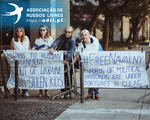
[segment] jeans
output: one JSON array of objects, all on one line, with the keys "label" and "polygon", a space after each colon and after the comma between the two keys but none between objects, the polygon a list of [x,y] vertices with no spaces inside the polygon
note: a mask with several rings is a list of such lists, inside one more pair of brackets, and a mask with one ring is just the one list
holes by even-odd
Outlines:
[{"label": "jeans", "polygon": [[[24,95],[27,91],[28,93],[28,89],[22,89],[22,94]],[[20,94],[20,89],[18,89],[18,94]],[[15,93],[15,88],[14,90],[14,95]]]},{"label": "jeans", "polygon": [[89,88],[88,91],[89,94],[94,95],[95,92],[95,95],[99,95],[99,89],[97,88]]}]

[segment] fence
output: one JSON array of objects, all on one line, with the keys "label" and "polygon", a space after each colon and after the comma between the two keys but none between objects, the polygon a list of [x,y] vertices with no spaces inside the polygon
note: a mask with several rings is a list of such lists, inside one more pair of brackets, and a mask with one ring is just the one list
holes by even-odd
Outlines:
[{"label": "fence", "polygon": [[[77,81],[76,78],[74,65],[73,61],[73,57],[72,55],[72,60],[71,64],[73,71],[73,81],[74,85],[72,87],[71,82],[70,76],[71,78],[69,71],[70,73],[69,68],[69,63],[67,66],[68,70],[67,74],[68,73],[69,82],[69,86],[67,86],[65,87],[70,89],[68,90],[67,91],[56,94],[51,97],[51,100],[54,100],[56,97],[61,96],[67,93],[70,93],[70,97],[72,92],[74,94],[76,95],[74,96],[79,95],[80,97],[81,103],[84,103],[84,82],[83,78],[84,74],[84,70],[82,61],[80,62],[80,95],[77,91],[77,88],[79,88],[77,85]],[[2,58],[5,60],[7,67],[6,67],[8,71],[7,70],[7,75],[9,74],[9,70],[8,63],[7,64],[6,59],[4,59],[2,55],[2,50],[1,53],[1,57],[0,61],[1,67],[1,76],[2,80],[0,82],[2,87],[3,85],[5,90],[5,95],[8,96],[10,95],[9,91],[6,86],[7,81],[8,80],[8,76],[6,76],[4,77],[3,67],[4,63],[3,65],[4,61],[3,62]],[[18,98],[17,94],[18,86],[18,63],[16,60],[15,65],[15,100],[19,99]],[[143,89],[148,90],[150,87],[148,86],[144,86],[146,87],[130,88],[125,88],[128,89]],[[147,94],[143,96],[138,99],[137,102],[139,102],[141,98],[145,97],[146,96],[150,95],[150,94]],[[102,89],[123,89],[121,88],[99,88]],[[147,52],[148,55],[150,52]],[[0,92],[2,95],[1,89]],[[7,77],[7,80],[6,79]],[[9,95],[6,95],[7,94]]]},{"label": "fence", "polygon": [[[75,96],[80,95],[77,91],[77,82],[76,84],[77,80],[76,82],[75,68],[73,62],[73,61],[72,59],[70,64],[68,64],[67,65],[67,73],[68,81],[68,85],[65,86],[65,89],[67,89],[67,91],[64,91],[60,93],[54,94],[56,95],[51,96],[51,100],[53,100],[57,97],[64,95],[68,93],[70,94],[70,99],[71,97],[71,93],[75,94]],[[14,91],[15,95],[15,100],[19,99],[18,98],[18,80],[19,82],[18,77],[19,72],[18,74],[18,68],[19,64],[17,60],[15,60],[15,73],[14,71],[15,75],[15,87]],[[3,65],[1,62],[2,66],[1,64],[2,71],[1,74],[2,76],[6,75],[5,76],[9,75],[9,73],[5,74],[7,73],[4,74]],[[72,66],[72,71],[73,75],[72,73],[73,76],[73,80],[72,82],[71,79],[70,72],[69,68],[70,70],[70,65]],[[6,80],[3,76],[2,79],[2,81],[0,81],[1,84],[3,80],[4,82],[5,80],[5,85],[2,85],[5,86],[7,89],[6,84],[7,83],[9,76]],[[7,61],[5,57],[4,58],[4,54],[3,57],[3,58],[6,62]],[[3,54],[2,51],[1,50],[1,54]],[[73,82],[73,86],[71,83]],[[9,92],[8,88],[7,91]],[[73,60],[73,55],[72,58]]]}]

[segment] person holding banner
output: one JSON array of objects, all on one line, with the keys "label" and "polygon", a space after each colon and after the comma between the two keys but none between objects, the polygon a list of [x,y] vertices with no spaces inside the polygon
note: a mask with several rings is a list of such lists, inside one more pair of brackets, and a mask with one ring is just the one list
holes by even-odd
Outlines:
[{"label": "person holding banner", "polygon": [[[29,38],[25,35],[25,31],[23,27],[18,27],[15,31],[14,36],[11,41],[10,48],[12,50],[27,50],[31,49],[30,44]],[[25,96],[29,96],[28,90],[26,89],[22,89],[23,95]],[[20,89],[18,89],[19,94],[20,93]]]},{"label": "person holding banner", "polygon": [[149,69],[150,58],[150,54],[149,53],[148,58],[146,64],[146,70]]},{"label": "person holding banner", "polygon": [[[50,54],[53,55],[56,50],[61,50],[66,51],[68,52],[64,54],[64,59],[65,69],[64,73],[65,79],[65,85],[68,86],[69,86],[68,78],[67,73],[67,69],[66,71],[67,66],[66,65],[70,63],[68,62],[71,62],[72,55],[75,50],[75,45],[76,41],[74,37],[73,36],[73,29],[70,25],[69,27],[66,27],[63,34],[58,37],[52,45],[49,50]],[[61,89],[61,92],[64,92],[70,89],[68,88],[64,89]],[[64,98],[69,98],[69,94],[65,94]],[[72,72],[70,72],[71,80],[72,83]]]},{"label": "person holding banner", "polygon": [[[43,26],[40,26],[38,34],[38,37],[35,41],[34,45],[32,49],[35,50],[48,50],[52,44],[53,43],[53,39],[50,35],[50,31],[48,27],[45,25],[41,25]],[[43,91],[41,90],[39,90],[39,97],[42,97],[43,95]],[[48,90],[45,90],[45,97],[49,97]]]},{"label": "person holding banner", "polygon": [[45,25],[41,25],[43,26],[40,26],[38,34],[38,38],[36,39],[34,45],[32,49],[35,50],[48,50],[52,44],[53,43],[53,39],[50,35],[50,31],[48,27]]},{"label": "person holding banner", "polygon": [[[97,38],[91,35],[90,34],[88,30],[86,29],[85,29],[81,31],[81,36],[82,40],[79,44],[76,50],[76,52],[80,52],[91,51],[103,51],[103,50]],[[92,98],[93,98],[95,92],[95,99],[99,99],[100,97],[99,93],[99,89],[97,88],[89,88],[87,97],[86,97],[87,99]],[[79,58],[79,54],[76,54],[74,58],[74,62],[77,62],[75,61]]]}]

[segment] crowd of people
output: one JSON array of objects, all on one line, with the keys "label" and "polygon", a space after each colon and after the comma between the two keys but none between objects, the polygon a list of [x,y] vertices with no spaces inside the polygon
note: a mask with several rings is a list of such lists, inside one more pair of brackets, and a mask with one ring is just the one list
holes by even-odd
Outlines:
[{"label": "crowd of people", "polygon": [[[67,86],[69,85],[67,69],[67,64],[71,63],[73,53],[74,55],[74,57],[73,62],[75,63],[78,59],[80,55],[79,52],[84,51],[101,51],[103,50],[97,38],[89,34],[91,33],[86,29],[83,29],[81,32],[81,36],[79,36],[76,40],[73,36],[73,27],[69,26],[64,29],[64,33],[62,34],[55,40],[51,37],[49,28],[45,25],[41,25],[39,29],[38,35],[36,39],[32,48],[31,49],[29,38],[25,35],[25,31],[23,27],[18,27],[15,32],[14,36],[11,41],[11,45],[10,46],[11,50],[49,50],[49,52],[52,56],[53,55],[55,51],[64,50],[62,51],[67,51],[67,54],[64,54],[64,73],[65,85]],[[100,98],[99,89],[95,88],[89,88],[87,97],[85,98],[89,99],[93,98],[98,99]],[[49,97],[48,90],[45,90],[45,95],[43,91],[44,90],[39,90],[39,95],[37,96],[41,97],[46,96],[44,97]],[[22,93],[25,96],[29,96],[28,90],[23,88]],[[65,89],[61,89],[61,92],[64,92],[70,89],[66,87]],[[66,94],[62,97],[66,98],[70,97],[70,94]],[[70,68],[70,77],[71,75],[72,76],[72,71]],[[71,82],[72,81],[72,77],[71,78]],[[20,93],[20,89],[18,92]]]}]

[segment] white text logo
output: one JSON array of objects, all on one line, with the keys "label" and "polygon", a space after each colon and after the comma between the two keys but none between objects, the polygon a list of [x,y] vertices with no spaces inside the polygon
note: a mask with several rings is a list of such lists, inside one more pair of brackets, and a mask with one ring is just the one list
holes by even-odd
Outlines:
[{"label": "white text logo", "polygon": [[7,4],[11,5],[15,7],[15,10],[11,12],[5,12],[7,13],[2,15],[5,16],[12,16],[17,15],[17,20],[13,23],[15,24],[20,20],[21,16],[21,12],[23,11],[23,7],[19,7],[15,4],[13,3],[9,3]]}]

